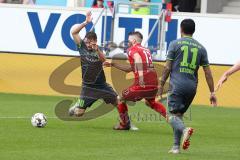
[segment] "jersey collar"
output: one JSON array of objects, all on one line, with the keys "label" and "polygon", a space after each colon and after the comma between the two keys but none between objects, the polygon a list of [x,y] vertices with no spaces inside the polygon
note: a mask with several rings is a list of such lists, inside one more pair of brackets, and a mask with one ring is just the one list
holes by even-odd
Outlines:
[{"label": "jersey collar", "polygon": [[192,37],[190,36],[184,35],[183,38],[191,38],[192,40]]}]

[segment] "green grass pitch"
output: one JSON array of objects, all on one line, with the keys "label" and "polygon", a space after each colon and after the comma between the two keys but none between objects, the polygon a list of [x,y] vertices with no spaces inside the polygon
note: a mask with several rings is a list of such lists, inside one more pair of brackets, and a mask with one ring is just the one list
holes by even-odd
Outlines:
[{"label": "green grass pitch", "polygon": [[[0,160],[95,160],[193,160],[224,160],[228,159],[235,160],[240,159],[240,109],[228,108],[214,108],[195,106],[192,107],[192,120],[186,119],[186,125],[195,128],[195,133],[192,138],[189,150],[178,155],[172,155],[167,153],[173,143],[172,130],[168,124],[164,121],[143,119],[139,122],[137,118],[133,119],[134,124],[139,127],[139,131],[113,131],[111,127],[117,123],[117,112],[115,110],[99,118],[93,120],[82,122],[66,122],[55,118],[54,109],[55,105],[66,97],[35,96],[27,95],[5,94],[0,94]],[[48,125],[44,128],[35,128],[31,126],[30,119],[32,115],[37,112],[42,112],[48,117]],[[152,114],[155,113],[145,106],[140,102],[135,106],[130,108],[130,114],[140,113],[142,115]]]}]

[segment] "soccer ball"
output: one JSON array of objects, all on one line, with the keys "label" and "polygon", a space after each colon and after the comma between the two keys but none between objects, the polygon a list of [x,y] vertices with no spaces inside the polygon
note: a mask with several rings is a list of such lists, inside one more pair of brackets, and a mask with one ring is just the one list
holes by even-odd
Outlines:
[{"label": "soccer ball", "polygon": [[41,128],[46,126],[47,122],[47,120],[46,116],[42,113],[37,113],[33,115],[31,119],[32,126]]}]

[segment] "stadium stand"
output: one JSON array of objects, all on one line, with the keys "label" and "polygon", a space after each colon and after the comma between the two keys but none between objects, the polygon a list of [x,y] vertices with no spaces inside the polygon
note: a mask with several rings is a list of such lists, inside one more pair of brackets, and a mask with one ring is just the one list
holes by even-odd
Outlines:
[{"label": "stadium stand", "polygon": [[204,13],[211,13],[228,14],[240,14],[240,0],[200,0],[203,2],[201,3],[206,3],[206,12]]},{"label": "stadium stand", "polygon": [[228,0],[226,4],[223,6],[222,10],[223,11],[219,13],[228,14],[240,14],[240,0]]}]

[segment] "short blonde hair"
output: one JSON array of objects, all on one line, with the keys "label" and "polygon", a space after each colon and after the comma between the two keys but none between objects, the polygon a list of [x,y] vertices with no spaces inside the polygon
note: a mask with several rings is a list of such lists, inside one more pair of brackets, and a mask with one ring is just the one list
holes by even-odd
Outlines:
[{"label": "short blonde hair", "polygon": [[133,32],[129,33],[129,37],[131,37],[137,41],[138,43],[142,43],[143,37],[143,36],[140,32],[136,31],[137,32]]}]

